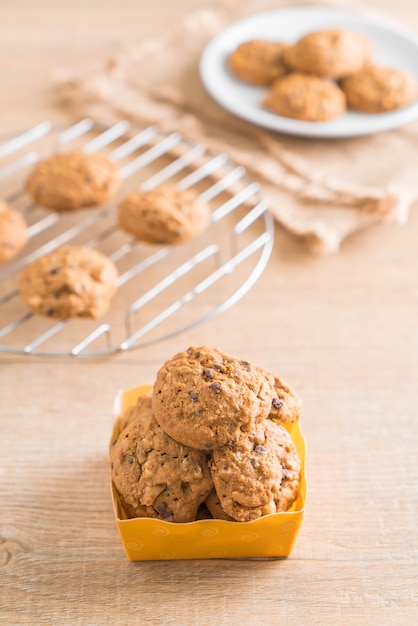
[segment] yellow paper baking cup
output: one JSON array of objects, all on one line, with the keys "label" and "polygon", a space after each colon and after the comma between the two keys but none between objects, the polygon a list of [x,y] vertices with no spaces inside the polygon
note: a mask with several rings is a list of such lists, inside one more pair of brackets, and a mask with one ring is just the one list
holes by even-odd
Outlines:
[{"label": "yellow paper baking cup", "polygon": [[[305,463],[305,444],[299,423],[296,422],[286,427],[294,442],[301,460],[301,481],[299,495],[289,512],[271,514],[249,522],[235,522],[212,519],[205,519],[187,523],[176,523],[148,518],[128,519],[121,505],[117,491],[111,482],[112,496],[116,522],[127,557],[131,560],[159,560],[224,558],[286,557],[290,555],[294,545],[303,519],[306,496]],[[115,421],[111,441],[119,435],[119,419],[127,409],[135,404],[139,396],[153,388],[149,384],[118,392],[114,405],[114,413]]]}]

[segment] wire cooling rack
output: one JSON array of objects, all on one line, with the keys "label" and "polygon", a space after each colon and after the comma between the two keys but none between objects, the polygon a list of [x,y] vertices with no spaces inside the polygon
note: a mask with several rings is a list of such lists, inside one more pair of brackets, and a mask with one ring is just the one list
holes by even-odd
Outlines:
[{"label": "wire cooling rack", "polygon": [[[166,134],[155,127],[137,129],[124,120],[105,129],[87,118],[69,126],[56,126],[46,121],[22,133],[7,137],[0,145],[0,197],[20,210],[28,223],[29,244],[16,258],[0,265],[0,352],[24,355],[82,357],[108,355],[148,345],[185,331],[225,311],[247,293],[263,272],[271,253],[274,235],[273,221],[260,194],[259,186],[248,178],[244,168],[232,163],[225,154],[213,154],[204,145],[190,143],[178,133]],[[65,243],[99,249],[114,262],[119,271],[118,290],[107,315],[98,321],[75,319],[56,321],[34,313],[22,301],[18,288],[19,274],[27,264]],[[114,199],[105,206],[66,213],[53,212],[34,204],[25,193],[25,182],[31,168],[41,159],[54,153],[80,149],[88,153],[102,151],[118,164],[123,184]],[[114,213],[119,201],[135,188],[152,189],[168,180],[182,189],[195,188],[212,209],[209,228],[198,237],[182,245],[152,245],[139,242],[118,228]]]}]

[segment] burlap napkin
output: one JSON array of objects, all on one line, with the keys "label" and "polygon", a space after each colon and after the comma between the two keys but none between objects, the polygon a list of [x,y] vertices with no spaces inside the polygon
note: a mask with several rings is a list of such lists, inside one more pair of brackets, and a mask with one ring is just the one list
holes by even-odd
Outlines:
[{"label": "burlap napkin", "polygon": [[155,39],[143,41],[134,48],[124,49],[104,60],[101,66],[59,78],[60,103],[78,115],[87,115],[106,124],[122,118],[144,125],[157,123],[164,131],[178,131],[191,140],[204,143],[214,150],[227,153],[236,163],[244,165],[252,178],[260,183],[262,192],[276,220],[287,230],[301,238],[313,252],[328,254],[338,251],[343,240],[361,229],[385,220],[405,223],[410,207],[417,197],[417,187],[413,170],[418,123],[397,130],[360,138],[337,140],[318,140],[297,138],[264,130],[240,120],[224,110],[208,96],[199,77],[199,58],[208,41],[230,23],[244,16],[278,7],[300,4],[296,2],[231,0],[220,5],[216,3],[189,16],[172,32]]}]

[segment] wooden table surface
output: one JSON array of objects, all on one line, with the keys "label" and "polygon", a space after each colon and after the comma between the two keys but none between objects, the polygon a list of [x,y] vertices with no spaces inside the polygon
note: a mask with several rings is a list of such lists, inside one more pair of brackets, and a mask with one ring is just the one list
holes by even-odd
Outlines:
[{"label": "wooden table surface", "polygon": [[[318,259],[277,227],[275,245],[268,267],[251,291],[229,311],[207,323],[166,341],[112,358],[88,360],[23,357],[0,354],[0,496],[0,624],[103,625],[237,624],[272,625],[348,624],[405,625],[418,623],[418,541],[417,537],[418,489],[418,286],[418,212],[414,210],[406,227],[382,225],[363,232],[345,243],[340,255]],[[198,343],[210,344],[279,372],[294,385],[304,399],[303,427],[308,445],[309,498],[304,522],[291,558],[270,562],[221,560],[128,562],[120,543],[109,494],[107,455],[113,397],[118,389],[152,379],[161,362],[179,350]],[[67,120],[65,113],[54,106],[50,90],[52,70],[81,64],[85,58],[100,58],[105,51],[156,33],[198,5],[192,0],[151,2],[82,0],[67,2],[16,0],[2,2],[0,17],[0,132],[24,128],[44,119]],[[385,9],[418,31],[418,7],[407,0],[376,2],[372,5]]]}]

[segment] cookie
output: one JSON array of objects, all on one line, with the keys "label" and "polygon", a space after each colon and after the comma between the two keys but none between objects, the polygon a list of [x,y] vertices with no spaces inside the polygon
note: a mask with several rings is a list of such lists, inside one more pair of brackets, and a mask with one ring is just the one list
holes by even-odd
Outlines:
[{"label": "cookie", "polygon": [[153,390],[152,405],[155,418],[162,428],[174,439],[184,444],[198,449],[209,450],[223,446],[240,435],[241,431],[250,432],[256,424],[265,419],[271,410],[272,400],[275,396],[274,383],[272,376],[258,370],[248,362],[229,355],[216,348],[204,347],[191,347],[186,351],[178,353],[164,364],[157,374]]},{"label": "cookie", "polygon": [[178,244],[186,241],[198,235],[209,225],[210,211],[208,204],[202,200],[194,190],[180,190],[170,185],[165,185],[156,189],[145,191],[139,190],[130,194],[118,207],[118,221],[120,228],[132,234],[139,240],[154,244]]},{"label": "cookie", "polygon": [[371,49],[368,41],[363,35],[346,29],[331,29],[309,33],[303,37],[295,44],[284,51],[283,56],[285,62],[291,69],[301,72],[329,78],[340,79],[356,72],[363,68],[371,60]]},{"label": "cookie", "polygon": [[276,81],[267,95],[263,103],[264,106],[279,115],[300,120],[318,122],[331,120],[343,114],[346,109],[346,102],[344,93],[335,83],[327,79],[298,73],[293,73]]},{"label": "cookie", "polygon": [[189,522],[195,520],[199,506],[205,501],[213,486],[207,463],[207,457],[204,452],[192,449],[176,442],[164,432],[149,412],[140,403],[133,409],[136,416],[111,444],[109,453],[112,479],[127,513],[131,516],[152,517],[174,522]]},{"label": "cookie", "polygon": [[219,519],[227,521],[234,521],[234,519],[224,511],[222,507],[218,496],[215,489],[213,489],[207,498],[205,502],[207,508],[211,515],[215,519]]},{"label": "cookie", "polygon": [[152,390],[145,392],[138,397],[136,404],[127,410],[120,419],[119,427],[121,432],[133,421],[137,418],[139,414],[144,416],[148,419],[152,414]]},{"label": "cookie", "polygon": [[283,52],[288,46],[288,44],[259,39],[245,42],[239,45],[232,53],[229,57],[229,66],[233,74],[239,79],[252,84],[264,87],[269,85],[277,78],[284,75],[289,71],[283,60]]},{"label": "cookie", "polygon": [[27,228],[26,222],[20,212],[5,202],[0,199],[0,263],[14,257],[24,248],[28,241]]},{"label": "cookie", "polygon": [[210,469],[214,485],[222,510],[236,521],[245,522],[257,519],[262,516],[288,510],[296,499],[299,492],[301,462],[292,439],[285,429],[271,420],[264,420],[251,434],[242,437],[218,450],[213,450]]},{"label": "cookie", "polygon": [[341,87],[346,96],[349,107],[367,113],[380,113],[397,109],[408,105],[417,99],[417,83],[414,77],[403,71],[385,67],[368,66],[351,76],[341,81]]},{"label": "cookie", "polygon": [[[285,381],[276,374],[272,374],[274,381],[275,396],[272,400],[271,408],[268,417],[273,420],[279,423],[289,424],[299,420],[302,409],[302,401],[293,388]],[[271,373],[258,366],[257,367],[260,371],[269,374]]]},{"label": "cookie", "polygon": [[109,309],[111,299],[117,290],[117,270],[111,261],[97,250],[87,249],[65,245],[39,258],[26,267],[20,276],[19,287],[21,296],[28,306],[36,312],[53,318],[64,319],[74,317],[82,317],[99,318]]},{"label": "cookie", "polygon": [[100,153],[86,154],[80,151],[76,151],[53,156],[38,163],[28,179],[26,188],[28,193],[35,202],[44,207],[58,211],[72,211],[80,208],[101,205],[108,201],[114,194],[119,183],[119,178],[116,165],[105,155]]}]

